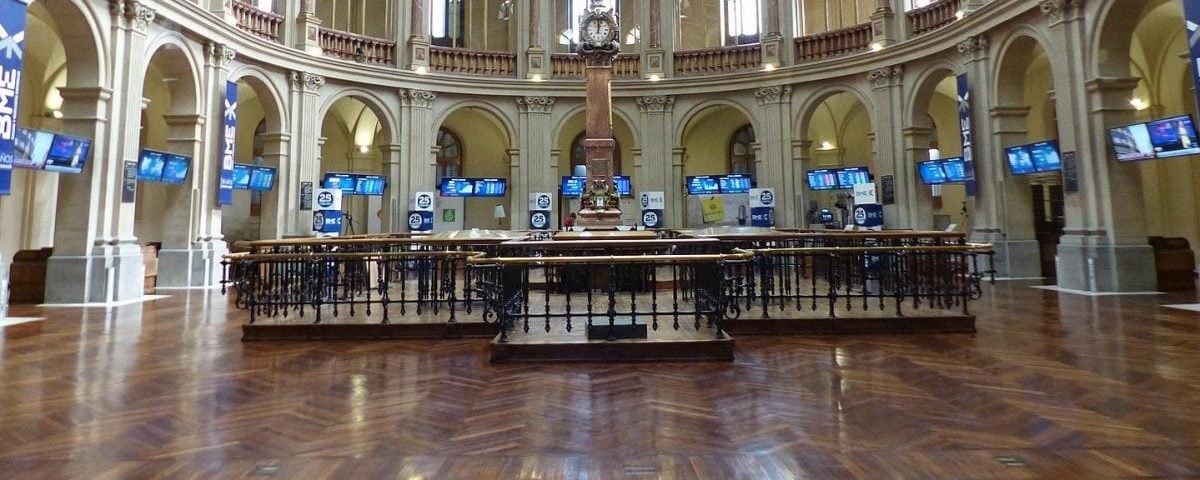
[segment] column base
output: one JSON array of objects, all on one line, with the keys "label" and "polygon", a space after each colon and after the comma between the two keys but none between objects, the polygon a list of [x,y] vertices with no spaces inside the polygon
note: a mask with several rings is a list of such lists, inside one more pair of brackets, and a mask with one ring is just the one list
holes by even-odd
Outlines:
[{"label": "column base", "polygon": [[995,252],[994,263],[997,278],[1040,278],[1044,277],[1041,267],[1040,246],[1036,240],[1010,240],[1002,231],[990,229],[977,229],[970,232],[968,240],[973,243],[991,243]]},{"label": "column base", "polygon": [[137,243],[122,243],[117,245],[97,247],[87,256],[54,255],[49,258],[47,268],[45,301],[49,304],[106,303],[134,300],[143,297],[144,271],[143,257]]},{"label": "column base", "polygon": [[1150,292],[1157,290],[1157,283],[1153,248],[1148,245],[1117,245],[1105,244],[1107,238],[1088,235],[1064,235],[1060,240],[1057,252],[1057,266],[1058,286],[1065,289],[1095,292]]}]

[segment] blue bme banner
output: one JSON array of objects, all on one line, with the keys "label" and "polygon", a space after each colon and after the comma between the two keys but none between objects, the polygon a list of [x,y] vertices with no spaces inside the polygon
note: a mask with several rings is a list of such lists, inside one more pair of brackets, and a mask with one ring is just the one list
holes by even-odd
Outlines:
[{"label": "blue bme banner", "polygon": [[957,77],[957,98],[962,148],[962,157],[964,162],[966,194],[970,196],[975,196],[977,187],[973,155],[973,134],[971,118],[971,109],[968,76],[964,73]]},{"label": "blue bme banner", "polygon": [[237,122],[237,106],[238,94],[237,83],[227,80],[226,91],[223,106],[223,121],[220,168],[218,180],[218,205],[229,205],[233,203],[233,172],[235,160],[235,146]]},{"label": "blue bme banner", "polygon": [[1188,37],[1190,62],[1192,66],[1193,81],[1196,88],[1197,101],[1197,105],[1200,106],[1200,0],[1184,0],[1183,2],[1187,39]]},{"label": "blue bme banner", "polygon": [[0,195],[7,195],[11,193],[11,182],[14,153],[14,142],[17,126],[17,114],[23,67],[23,52],[26,22],[26,11],[30,0],[0,0]]}]

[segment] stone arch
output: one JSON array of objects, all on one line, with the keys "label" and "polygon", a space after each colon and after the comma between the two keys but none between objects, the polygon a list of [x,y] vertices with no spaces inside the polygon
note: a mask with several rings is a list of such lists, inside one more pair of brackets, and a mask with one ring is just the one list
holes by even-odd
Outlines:
[{"label": "stone arch", "polygon": [[[996,74],[992,80],[994,97],[989,104],[997,106],[1011,105],[1024,102],[1024,81],[1014,82],[1008,79],[1017,78],[1024,78],[1026,71],[1039,50],[1044,54],[1049,53],[1046,47],[1048,40],[1038,31],[1030,27],[1021,26],[1000,42],[997,50],[996,61],[992,70]],[[1051,64],[1051,77],[1056,77],[1053,64]]]},{"label": "stone arch", "polygon": [[917,77],[914,83],[917,87],[912,90],[906,102],[905,122],[908,126],[921,127],[930,127],[932,121],[927,112],[929,102],[937,87],[948,76],[955,77],[960,73],[958,67],[949,61],[941,60],[924,69]]},{"label": "stone arch", "polygon": [[874,118],[870,106],[872,105],[867,94],[855,86],[849,84],[842,83],[828,85],[820,88],[808,96],[799,109],[794,123],[796,130],[795,139],[806,139],[808,126],[819,107],[831,97],[840,93],[848,93],[855,97],[864,107],[864,112],[867,116],[869,124],[874,125]]},{"label": "stone arch", "polygon": [[202,90],[200,77],[201,63],[197,59],[198,54],[184,37],[177,32],[166,32],[152,38],[147,44],[144,58],[148,59],[141,67],[139,78],[145,79],[151,65],[161,59],[163,63],[160,67],[162,73],[174,75],[178,78],[185,74],[189,81],[185,83],[176,82],[169,87],[172,99],[172,114],[198,113],[201,103],[200,94]]},{"label": "stone arch", "polygon": [[234,82],[245,81],[254,90],[268,115],[266,115],[266,132],[278,132],[283,130],[284,126],[290,124],[289,112],[284,108],[283,101],[284,97],[279,93],[279,89],[268,72],[259,67],[250,65],[244,65],[236,68],[230,73],[229,80]]},{"label": "stone arch", "polygon": [[445,109],[432,124],[433,128],[433,133],[436,134],[438,128],[440,128],[450,116],[463,109],[468,108],[476,108],[489,114],[484,116],[494,123],[507,137],[511,145],[517,137],[513,119],[504,111],[492,104],[478,100],[472,99],[467,99],[455,102]]},{"label": "stone arch", "polygon": [[1135,29],[1139,26],[1141,18],[1147,13],[1171,1],[1169,0],[1146,0],[1141,2],[1118,1],[1104,2],[1097,13],[1096,28],[1092,29],[1089,41],[1089,57],[1096,60],[1091,64],[1093,77],[1114,77],[1121,78],[1130,76],[1130,47]]},{"label": "stone arch", "polygon": [[[556,119],[553,134],[551,138],[553,144],[557,144],[558,140],[562,137],[567,122],[586,110],[586,104],[579,104],[565,111],[561,116]],[[613,104],[612,111],[613,115],[617,117],[628,126],[631,130],[636,131],[635,127],[637,126],[632,117],[624,110]],[[634,135],[634,139],[635,145],[630,145],[631,148],[636,148],[637,135]]]},{"label": "stone arch", "polygon": [[757,117],[752,114],[752,110],[748,109],[742,104],[733,100],[723,99],[715,99],[701,102],[689,109],[680,117],[680,121],[674,126],[674,141],[677,146],[683,145],[688,133],[698,120],[702,119],[707,114],[703,113],[713,107],[723,106],[735,109],[743,115],[748,120],[755,131],[761,131],[761,123]]},{"label": "stone arch", "polygon": [[105,52],[111,51],[108,39],[97,19],[110,16],[106,9],[102,12],[97,10],[98,2],[88,2],[81,0],[43,0],[30,5],[30,14],[41,16],[43,12],[50,18],[41,18],[53,23],[66,50],[67,64],[71,66],[66,85],[69,88],[93,88],[97,85],[106,85],[109,77]]},{"label": "stone arch", "polygon": [[389,103],[375,92],[357,87],[346,87],[335,92],[324,100],[318,109],[318,118],[322,120],[326,118],[331,108],[339,101],[345,98],[352,98],[360,101],[368,107],[376,116],[379,120],[383,136],[387,143],[398,144],[399,124],[394,111],[386,107]]}]

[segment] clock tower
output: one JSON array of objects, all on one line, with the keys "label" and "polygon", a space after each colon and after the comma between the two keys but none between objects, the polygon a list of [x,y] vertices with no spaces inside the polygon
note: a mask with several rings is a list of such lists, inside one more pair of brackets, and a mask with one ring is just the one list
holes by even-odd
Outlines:
[{"label": "clock tower", "polygon": [[578,52],[586,61],[586,134],[583,143],[586,158],[587,176],[579,222],[581,226],[614,226],[620,224],[619,194],[616,189],[612,165],[616,143],[612,136],[611,77],[612,59],[619,51],[619,30],[617,18],[612,9],[606,9],[602,0],[592,0],[588,10],[580,19],[580,46]]}]

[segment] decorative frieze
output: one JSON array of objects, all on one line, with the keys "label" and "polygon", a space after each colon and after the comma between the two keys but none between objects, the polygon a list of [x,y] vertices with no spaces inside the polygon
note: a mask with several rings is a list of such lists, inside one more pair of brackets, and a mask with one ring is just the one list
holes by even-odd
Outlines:
[{"label": "decorative frieze", "polygon": [[555,101],[555,97],[539,96],[516,97],[516,102],[520,113],[551,113]]},{"label": "decorative frieze", "polygon": [[789,84],[782,86],[771,86],[758,89],[755,93],[759,105],[764,105],[784,102],[788,101],[792,88]]},{"label": "decorative frieze", "polygon": [[666,95],[658,95],[656,96],[646,96],[636,98],[636,103],[642,113],[664,113],[672,111],[674,100],[674,96]]},{"label": "decorative frieze", "polygon": [[408,106],[424,108],[431,108],[437,97],[436,93],[431,91],[414,89],[401,90],[401,98],[403,103]]},{"label": "decorative frieze", "polygon": [[326,83],[325,77],[320,75],[304,72],[297,72],[293,71],[291,74],[291,81],[293,89],[315,92],[319,91]]},{"label": "decorative frieze", "polygon": [[883,88],[891,86],[897,86],[901,84],[904,70],[902,65],[896,65],[877,69],[869,71],[868,78],[872,83],[875,88]]}]

